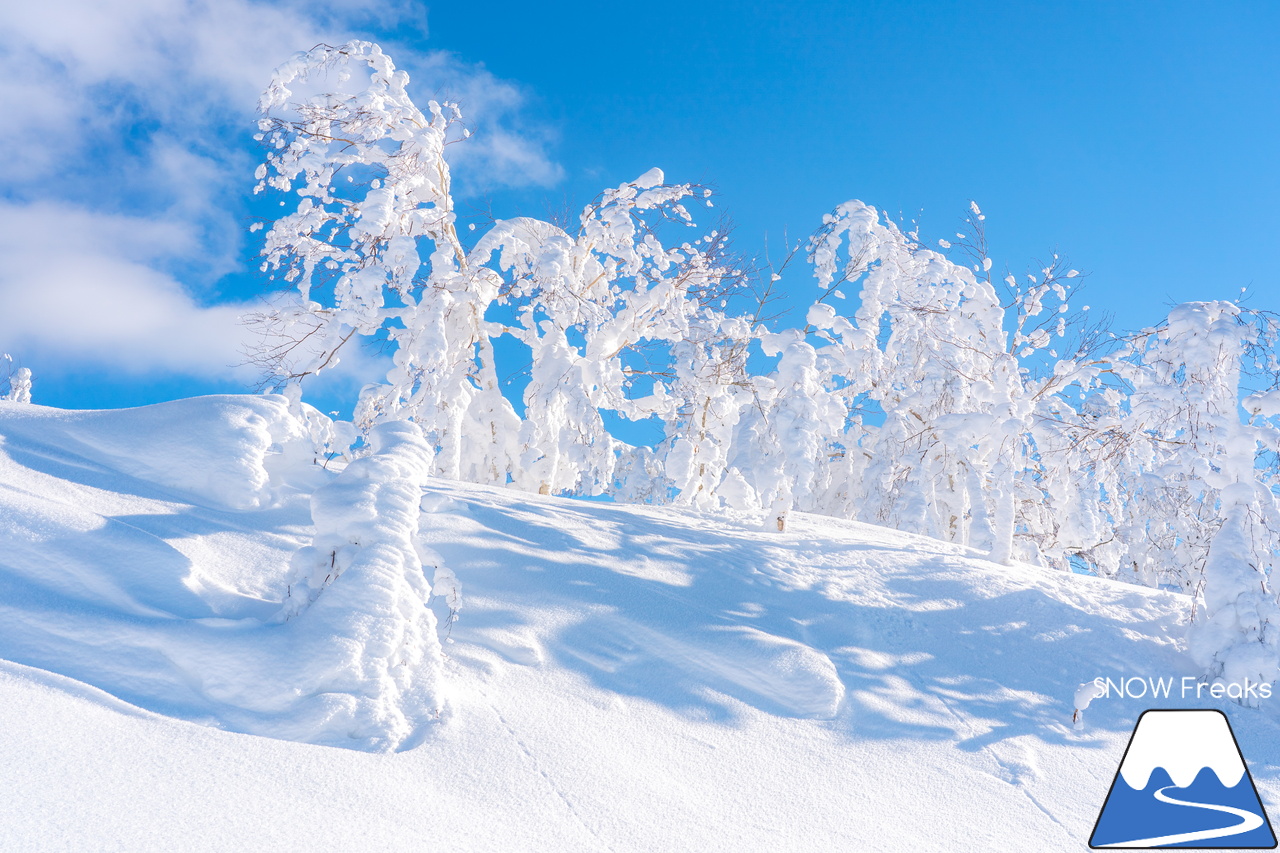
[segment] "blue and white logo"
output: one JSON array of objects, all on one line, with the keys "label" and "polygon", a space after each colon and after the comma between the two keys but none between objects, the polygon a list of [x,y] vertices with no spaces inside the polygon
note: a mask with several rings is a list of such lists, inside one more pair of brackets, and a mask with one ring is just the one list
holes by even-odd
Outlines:
[{"label": "blue and white logo", "polygon": [[1225,714],[1216,710],[1148,710],[1140,717],[1095,826],[1090,842],[1090,848],[1196,848],[1273,849],[1278,844]]}]

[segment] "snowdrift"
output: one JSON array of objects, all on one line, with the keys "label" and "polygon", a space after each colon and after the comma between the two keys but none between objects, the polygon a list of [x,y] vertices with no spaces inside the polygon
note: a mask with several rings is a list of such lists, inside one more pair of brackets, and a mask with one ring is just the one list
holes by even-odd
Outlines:
[{"label": "snowdrift", "polygon": [[[0,656],[85,681],[142,708],[230,729],[301,741],[369,749],[393,749],[439,714],[439,645],[412,539],[416,533],[418,486],[408,470],[428,452],[414,429],[390,424],[374,436],[374,453],[307,495],[324,477],[303,451],[303,430],[281,397],[206,397],[116,412],[65,412],[27,405],[0,403],[0,622]],[[309,542],[314,517],[333,529],[344,548],[327,596],[299,606],[289,587],[299,585],[297,553],[320,556]]]},{"label": "snowdrift", "polygon": [[[416,430],[392,428],[374,437],[375,454],[341,472],[299,467],[298,427],[281,397],[212,397],[117,412],[71,412],[0,403],[0,756],[0,779],[8,798],[0,849],[430,849],[654,849],[1079,850],[1086,842],[1132,726],[1149,701],[1094,700],[1083,732],[1070,725],[1075,687],[1097,675],[1198,675],[1178,644],[1188,602],[1180,596],[1076,575],[990,563],[958,546],[851,522],[797,515],[783,535],[752,520],[567,500],[425,478]],[[1277,801],[1280,734],[1274,710],[1227,707],[1265,804]],[[448,566],[464,586],[462,619],[445,628],[448,602],[431,594],[422,563]]]}]

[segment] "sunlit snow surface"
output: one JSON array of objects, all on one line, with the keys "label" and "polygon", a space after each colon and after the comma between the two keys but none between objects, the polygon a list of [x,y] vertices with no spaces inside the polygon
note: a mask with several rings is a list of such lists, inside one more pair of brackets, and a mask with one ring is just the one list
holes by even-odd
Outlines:
[{"label": "sunlit snow surface", "polygon": [[[1143,701],[1094,700],[1083,733],[1070,727],[1076,685],[1097,675],[1194,675],[1174,641],[1187,608],[1181,596],[1028,567],[994,565],[959,547],[850,522],[797,515],[785,535],[741,519],[571,501],[441,481],[431,486],[421,527],[464,586],[463,613],[445,643],[445,706],[394,753],[370,753],[371,743],[324,729],[324,721],[263,707],[325,651],[304,643],[283,649],[275,635],[291,552],[311,540],[308,492],[325,481],[280,471],[276,398],[210,398],[127,412],[84,415],[0,403],[0,660],[1,849],[784,850],[1082,850]],[[1248,711],[1227,707],[1265,805],[1279,795],[1280,731],[1273,708]]]}]

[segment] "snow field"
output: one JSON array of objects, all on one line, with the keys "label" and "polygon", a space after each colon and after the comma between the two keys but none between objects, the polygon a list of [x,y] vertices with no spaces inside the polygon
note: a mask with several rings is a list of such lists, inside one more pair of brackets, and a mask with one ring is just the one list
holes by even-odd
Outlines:
[{"label": "snow field", "polygon": [[[1122,673],[1197,674],[1176,641],[1188,602],[1180,595],[1026,566],[993,564],[962,546],[856,523],[794,513],[784,534],[764,529],[759,518],[570,501],[430,478],[423,497],[379,483],[412,481],[423,456],[412,428],[380,428],[372,455],[342,472],[258,478],[254,498],[228,510],[228,487],[196,486],[166,454],[184,431],[227,453],[261,454],[263,473],[280,460],[289,407],[271,398],[212,398],[86,418],[28,406],[0,408],[0,784],[5,791],[0,850],[690,850],[835,849],[1069,850],[1083,847],[1142,703],[1093,699],[1083,731],[1070,724],[1076,687],[1096,676]],[[1280,729],[1273,709],[1228,709],[1265,802],[1280,796]],[[405,603],[427,597],[428,576],[406,572],[407,549],[454,573],[465,587],[460,620],[446,629],[449,604],[438,594],[416,612]],[[119,468],[100,448],[124,427],[159,435]],[[315,571],[357,529],[361,546],[327,586]],[[288,614],[292,582],[305,578],[310,604]]]}]

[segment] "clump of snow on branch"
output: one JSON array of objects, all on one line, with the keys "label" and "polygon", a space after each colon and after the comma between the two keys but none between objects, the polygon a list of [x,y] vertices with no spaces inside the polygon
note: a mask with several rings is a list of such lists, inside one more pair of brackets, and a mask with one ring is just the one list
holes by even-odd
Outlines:
[{"label": "clump of snow on branch", "polygon": [[1074,694],[1073,727],[1077,730],[1084,730],[1085,712],[1094,700],[1106,696],[1106,688],[1095,680],[1080,684]]}]

